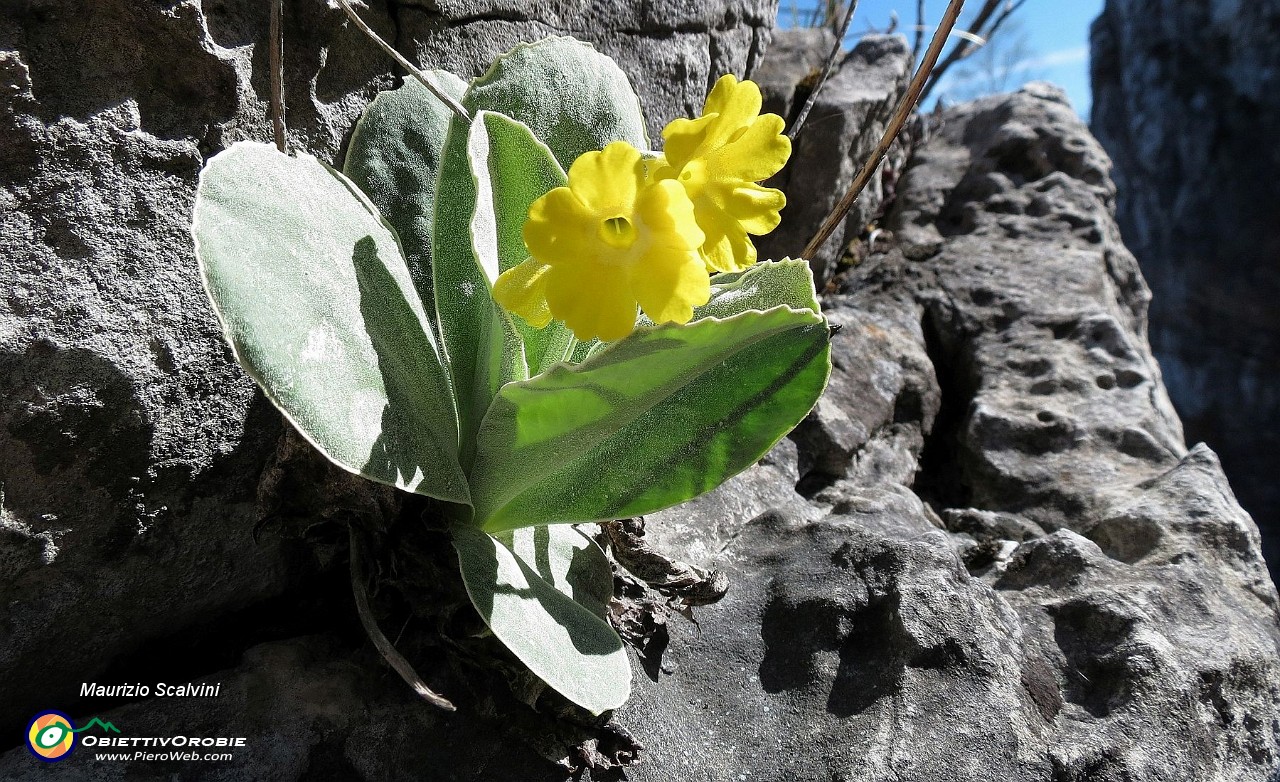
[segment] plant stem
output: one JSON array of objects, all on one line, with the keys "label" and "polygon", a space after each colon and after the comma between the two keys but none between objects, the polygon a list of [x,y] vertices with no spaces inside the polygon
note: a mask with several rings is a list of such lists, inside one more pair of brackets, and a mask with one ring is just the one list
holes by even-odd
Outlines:
[{"label": "plant stem", "polygon": [[892,144],[916,106],[931,70],[937,61],[964,4],[964,0],[951,0],[924,56],[879,143],[857,174],[849,189],[836,205],[800,255],[804,258],[811,258],[833,233],[850,210],[878,167]]},{"label": "plant stem", "polygon": [[354,524],[349,527],[350,548],[349,553],[351,582],[358,615],[367,634],[383,658],[421,698],[446,711],[457,711],[450,701],[431,690],[421,679],[411,665],[396,649],[381,631],[372,613],[369,603],[363,566],[365,552],[360,535]]},{"label": "plant stem", "polygon": [[925,29],[925,0],[917,0],[916,17],[916,22],[912,53],[912,62],[918,62],[923,44],[923,40]]},{"label": "plant stem", "polygon": [[570,333],[561,361],[569,361],[572,357],[574,352],[579,344],[578,338],[571,333]]},{"label": "plant stem", "polygon": [[1011,15],[1021,8],[1026,0],[1005,0],[1002,7],[1000,0],[987,0],[972,19],[969,31],[972,35],[964,36],[934,70],[921,96],[921,100],[928,97],[952,65],[970,56],[983,46],[987,45],[991,38]]},{"label": "plant stem", "polygon": [[356,26],[383,49],[391,57],[411,74],[438,99],[454,112],[463,121],[470,122],[471,118],[468,112],[460,103],[437,84],[431,75],[415,66],[377,34],[357,15],[347,0],[336,0]]},{"label": "plant stem", "polygon": [[842,48],[843,41],[846,36],[858,4],[858,0],[851,0],[824,67],[822,74],[807,98],[806,101],[787,135],[789,139],[794,140],[803,126],[821,90],[831,75]]},{"label": "plant stem", "polygon": [[283,90],[283,49],[284,39],[282,27],[283,0],[272,0],[270,11],[269,36],[270,40],[269,57],[272,119],[275,143],[280,152],[287,154],[287,140],[285,118],[285,104]]}]

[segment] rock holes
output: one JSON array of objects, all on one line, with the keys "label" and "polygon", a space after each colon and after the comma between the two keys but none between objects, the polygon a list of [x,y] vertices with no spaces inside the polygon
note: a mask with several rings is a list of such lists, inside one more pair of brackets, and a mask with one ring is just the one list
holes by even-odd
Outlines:
[{"label": "rock holes", "polygon": [[1054,621],[1054,639],[1062,653],[1065,665],[1062,672],[1065,683],[1063,691],[1066,701],[1078,705],[1094,717],[1105,717],[1130,699],[1133,676],[1126,663],[1128,656],[1122,647],[1132,634],[1135,621],[1112,607],[1086,599],[1076,599],[1049,609]]}]

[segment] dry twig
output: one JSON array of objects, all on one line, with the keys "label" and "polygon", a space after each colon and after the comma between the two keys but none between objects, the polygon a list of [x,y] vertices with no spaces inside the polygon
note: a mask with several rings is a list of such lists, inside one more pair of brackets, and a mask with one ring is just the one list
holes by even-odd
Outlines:
[{"label": "dry twig", "polygon": [[918,62],[923,44],[925,28],[925,0],[917,0],[916,17],[912,54],[912,63]]},{"label": "dry twig", "polygon": [[920,98],[927,79],[937,61],[964,4],[964,0],[950,0],[947,8],[924,57],[876,148],[858,172],[849,189],[836,205],[800,255],[804,258],[812,258],[844,219],[869,181],[900,131],[913,112]]},{"label": "dry twig", "polygon": [[822,74],[810,93],[787,135],[789,139],[794,140],[805,122],[820,92],[832,73],[842,49],[843,41],[846,36],[858,4],[858,0],[851,0],[823,69]]},{"label": "dry twig", "polygon": [[409,61],[368,26],[356,13],[347,0],[336,0],[356,26],[383,49],[391,57],[411,74],[438,99],[451,109],[458,117],[468,122],[472,119],[466,109],[440,86],[430,74],[420,69]]},{"label": "dry twig", "polygon": [[397,650],[381,631],[370,608],[363,565],[365,551],[360,534],[353,523],[349,528],[350,551],[350,576],[358,615],[367,634],[383,658],[421,698],[446,711],[456,711],[456,707],[447,699],[431,690],[419,676],[408,661]]},{"label": "dry twig", "polygon": [[284,43],[282,26],[283,0],[271,0],[269,34],[270,41],[269,58],[272,118],[275,143],[279,151],[287,154],[287,141],[285,119],[285,105],[283,91],[283,47]]},{"label": "dry twig", "polygon": [[987,44],[1008,18],[1025,4],[1026,0],[986,0],[969,24],[968,34],[960,36],[961,40],[955,45],[934,69],[930,78],[921,95],[921,102],[931,93],[951,66],[975,53],[983,46]]},{"label": "dry twig", "polygon": [[625,569],[664,595],[677,598],[686,606],[699,606],[714,603],[721,599],[728,590],[728,579],[720,570],[706,569],[673,560],[652,549],[644,539],[644,519],[640,517],[602,522],[601,526],[606,534],[615,558]]}]

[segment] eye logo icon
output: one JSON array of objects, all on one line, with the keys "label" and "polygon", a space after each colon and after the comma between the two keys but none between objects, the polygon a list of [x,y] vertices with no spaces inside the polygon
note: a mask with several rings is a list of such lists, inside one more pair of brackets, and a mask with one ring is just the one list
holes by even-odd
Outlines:
[{"label": "eye logo icon", "polygon": [[54,711],[46,711],[36,716],[30,723],[27,734],[28,749],[39,759],[46,762],[54,762],[62,759],[70,754],[75,744],[75,731],[70,719],[67,715]]}]

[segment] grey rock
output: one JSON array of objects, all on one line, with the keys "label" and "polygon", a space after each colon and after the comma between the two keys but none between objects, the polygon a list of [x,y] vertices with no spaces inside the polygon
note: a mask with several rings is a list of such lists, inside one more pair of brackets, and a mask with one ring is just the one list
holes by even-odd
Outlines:
[{"label": "grey rock", "polygon": [[926,250],[930,259],[915,266],[871,261],[844,286],[883,285],[906,274],[932,276],[935,284],[923,294],[926,344],[932,345],[944,400],[933,437],[951,449],[945,470],[934,472],[928,446],[922,459],[923,481],[948,506],[975,506],[1017,513],[1051,531],[1106,504],[1110,486],[1123,490],[1174,464],[1184,454],[1181,429],[1145,343],[1144,320],[1149,295],[1132,258],[1120,241],[1109,211],[1114,191],[1105,173],[1106,156],[1065,104],[1025,91],[1002,103],[980,102],[948,114],[939,138],[923,147],[901,183],[893,231],[902,246],[885,257]]},{"label": "grey rock", "polygon": [[548,2],[456,0],[452,2],[406,3],[396,9],[399,36],[414,43],[418,62],[469,77],[480,76],[494,57],[521,42],[564,33],[590,42],[615,59],[639,90],[652,144],[660,149],[662,128],[674,118],[700,115],[707,90],[725,72],[742,77],[756,67],[767,45],[777,5],[777,0],[736,0],[707,3],[667,2],[643,3],[630,0],[559,0]]},{"label": "grey rock", "polygon": [[[281,439],[282,421],[230,357],[199,281],[189,231],[196,177],[204,160],[238,139],[270,140],[266,4],[201,0],[144,5],[118,0],[81,4],[41,0],[0,5],[0,445],[0,606],[0,724],[19,727],[39,708],[73,701],[80,683],[131,665],[139,651],[189,631],[199,644],[247,644],[271,634],[260,629],[222,639],[201,637],[200,627],[245,625],[253,607],[298,599],[331,569],[331,552],[318,550],[297,530],[254,526],[282,502],[301,503],[296,482],[273,467],[259,485]],[[721,70],[746,71],[763,52],[776,3],[767,0],[730,0],[714,3],[372,3],[361,12],[377,32],[429,64],[472,75],[517,41],[578,31],[621,57],[643,97],[652,128],[699,107],[709,81]],[[285,89],[290,146],[329,160],[339,159],[351,126],[376,92],[396,85],[393,63],[327,3],[286,4]],[[313,460],[307,469],[340,486],[343,478]],[[298,610],[302,626],[323,612]]]},{"label": "grey rock", "polygon": [[[499,729],[493,721],[470,714],[460,717],[420,706],[400,680],[338,636],[319,635],[263,644],[247,649],[233,667],[202,677],[197,683],[219,686],[218,697],[197,697],[157,709],[156,700],[126,705],[96,714],[118,728],[122,737],[181,736],[245,738],[245,748],[197,750],[232,754],[232,759],[215,761],[94,761],[97,752],[165,752],[155,747],[100,748],[80,745],[67,760],[51,765],[35,762],[23,749],[0,760],[7,780],[170,780],[176,778],[199,780],[289,779],[394,780],[427,779],[455,782],[477,779],[555,778],[558,767],[526,746],[488,740]],[[80,736],[109,737],[115,735],[92,728]],[[466,746],[465,763],[454,753]]]},{"label": "grey rock", "polygon": [[1280,22],[1280,4],[1273,0],[1251,3],[1140,2],[1109,0],[1092,28],[1093,129],[1115,163],[1118,224],[1152,286],[1151,328],[1153,350],[1164,369],[1166,384],[1193,440],[1204,440],[1219,453],[1241,501],[1262,527],[1264,552],[1274,572],[1280,572],[1280,485],[1274,480],[1280,466],[1280,395],[1280,278],[1275,271],[1280,249],[1280,228],[1274,205],[1280,201],[1280,158],[1273,152],[1280,129],[1280,51],[1274,34]]},{"label": "grey rock", "polygon": [[767,54],[752,77],[761,88],[763,99],[762,111],[776,114],[790,121],[800,109],[834,44],[835,34],[827,28],[796,28],[775,31]]},{"label": "grey rock", "polygon": [[[758,242],[760,258],[798,257],[827,215],[852,182],[855,174],[882,136],[885,126],[910,75],[911,51],[902,36],[864,36],[851,52],[844,53],[837,68],[819,94],[804,125],[794,142],[791,163],[768,184],[785,191],[789,204],[781,227]],[[781,77],[799,74],[792,51],[804,51],[801,62],[826,62],[831,40],[789,31],[776,34],[784,45],[778,49],[779,64],[772,64],[768,55],[762,68],[772,79],[762,86],[770,106],[790,107],[787,117],[797,112],[810,90],[797,88],[795,83]],[[843,224],[809,261],[821,285],[831,278],[848,242],[858,237],[879,211],[885,195],[878,172]],[[901,162],[895,158],[887,163],[891,168]]]},{"label": "grey rock", "polygon": [[830,323],[840,329],[832,341],[832,372],[826,396],[791,436],[800,445],[802,474],[810,484],[851,476],[868,485],[879,481],[909,485],[914,479],[924,442],[924,435],[932,426],[941,402],[932,363],[925,350],[919,320],[914,313],[906,313],[893,301],[866,307],[852,307],[847,300],[831,298],[823,306]]},{"label": "grey rock", "polygon": [[795,526],[820,517],[823,510],[810,504],[795,490],[801,479],[797,446],[791,439],[783,439],[761,462],[732,478],[717,489],[680,506],[647,516],[646,535],[653,548],[682,561],[709,563],[718,556],[722,548],[738,534],[746,524],[767,512]]},{"label": "grey rock", "polygon": [[[0,507],[7,539],[20,542],[2,587],[6,631],[0,659],[5,674],[0,719],[11,726],[51,698],[69,698],[73,688],[150,639],[219,613],[282,594],[308,565],[272,540],[256,546],[251,536],[258,471],[280,431],[280,422],[230,360],[206,305],[189,248],[190,207],[201,159],[197,138],[166,139],[149,132],[175,132],[173,98],[153,91],[145,100],[110,105],[112,78],[106,78],[100,104],[76,105],[94,96],[74,95],[74,86],[40,81],[48,65],[27,66],[12,52],[1,55],[9,91],[0,114],[0,164],[6,179],[0,237],[5,304],[0,304]],[[56,36],[39,27],[44,54]],[[57,638],[59,665],[50,665],[51,638]]]},{"label": "grey rock", "polygon": [[[237,139],[266,137],[266,71],[266,15],[261,5],[185,2],[165,8],[116,1],[79,5],[41,1],[0,10],[0,172],[0,287],[6,294],[0,309],[0,478],[4,529],[23,554],[1,588],[6,631],[0,654],[3,725],[23,723],[39,708],[73,699],[80,683],[108,672],[149,644],[296,592],[319,571],[312,553],[276,533],[254,540],[259,476],[282,431],[280,418],[230,358],[201,287],[191,248],[190,223],[196,177],[204,158]],[[301,3],[289,13],[286,78],[292,145],[332,159],[361,109],[379,88],[393,85],[386,59],[321,3]],[[374,13],[374,27],[389,32],[388,16]]]},{"label": "grey rock", "polygon": [[[665,666],[672,675],[644,685],[622,714],[650,726],[651,754],[631,777],[754,778],[1059,780],[1264,779],[1280,772],[1280,658],[1276,653],[1276,594],[1262,562],[1256,528],[1234,500],[1216,457],[1203,445],[1187,451],[1143,333],[1148,294],[1114,227],[1104,155],[1058,92],[1036,88],[950,110],[905,173],[888,225],[900,240],[847,274],[826,309],[846,326],[837,336],[830,406],[792,437],[827,481],[810,500],[830,515],[799,526],[793,512],[766,513],[739,530],[711,563],[728,571],[732,587],[723,603],[698,612],[699,627],[676,626]],[[861,473],[857,464],[895,424],[914,430],[883,448],[915,469]],[[868,333],[901,356],[896,371],[882,369],[895,352],[877,350]]]},{"label": "grey rock", "polygon": [[638,724],[649,724],[651,755],[629,775],[641,781],[681,778],[715,780],[758,779],[1013,779],[1002,770],[1019,767],[1023,696],[1016,640],[1020,632],[1017,616],[989,587],[969,576],[940,531],[919,536],[913,520],[888,509],[880,511],[879,525],[909,533],[904,541],[868,530],[866,517],[829,516],[796,532],[763,519],[747,527],[723,557],[735,587],[719,607],[699,614],[699,629],[680,627],[669,652],[675,673],[655,686],[646,681],[627,709]]}]

